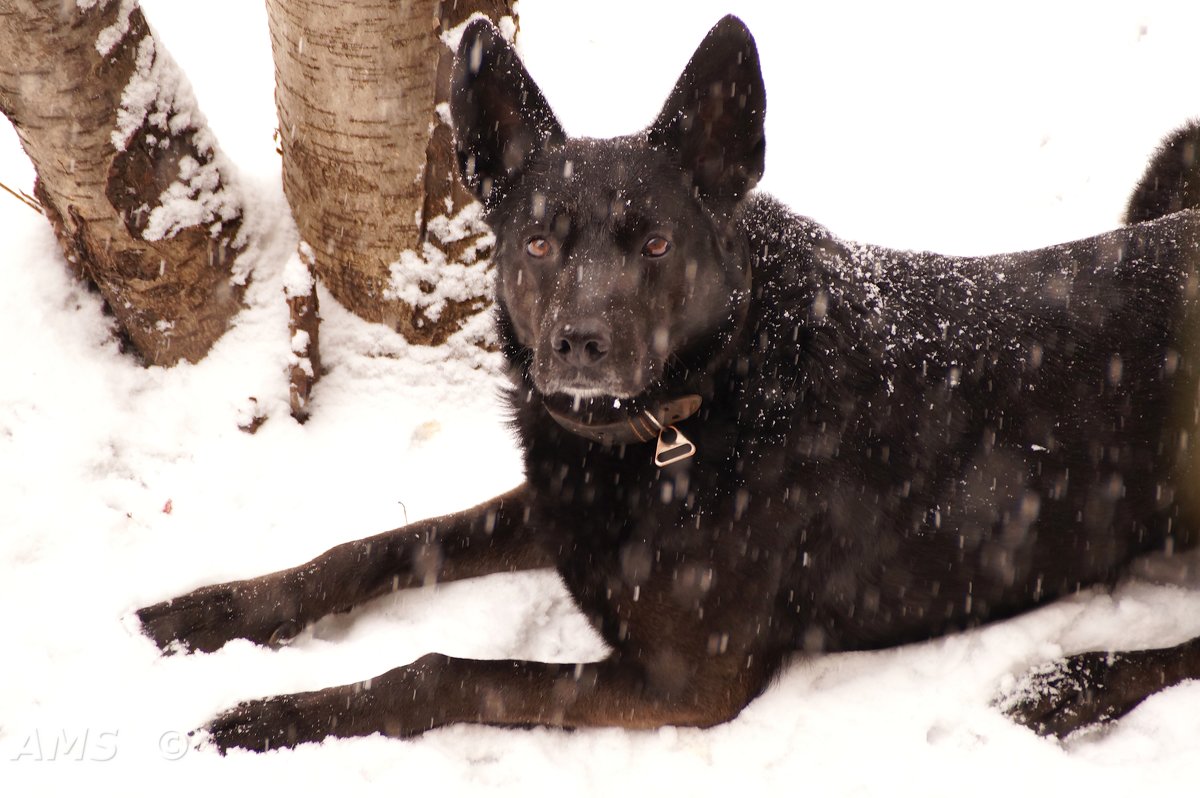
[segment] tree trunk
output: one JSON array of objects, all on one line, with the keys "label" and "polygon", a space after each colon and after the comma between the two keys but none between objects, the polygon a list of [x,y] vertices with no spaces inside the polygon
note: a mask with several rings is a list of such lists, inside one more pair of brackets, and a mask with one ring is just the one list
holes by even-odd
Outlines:
[{"label": "tree trunk", "polygon": [[239,308],[248,266],[239,257],[246,249],[240,198],[228,183],[228,170],[183,78],[149,30],[135,0],[0,0],[0,110],[11,119],[38,175],[35,192],[51,222],[69,264],[99,289],[125,337],[148,364],[163,365],[202,358]]},{"label": "tree trunk", "polygon": [[[300,256],[285,276],[292,355],[289,371],[293,416],[307,418],[310,392],[320,373],[316,276],[350,310],[371,321],[387,323],[414,343],[437,344],[465,328],[467,339],[485,339],[486,324],[470,324],[488,304],[491,235],[479,218],[478,207],[458,183],[447,112],[454,29],[480,11],[514,36],[513,0],[353,0],[267,0],[276,71],[285,192],[301,234]],[[163,365],[202,358],[239,308],[250,259],[238,193],[229,185],[229,171],[182,78],[149,30],[135,0],[0,0],[0,110],[11,119],[39,174],[35,190],[70,264],[98,287],[130,345],[149,363]]]},{"label": "tree trunk", "polygon": [[440,344],[489,304],[487,251],[492,238],[477,217],[470,198],[457,184],[449,127],[444,120],[452,52],[441,36],[479,11],[515,30],[511,0],[359,0],[337,4],[321,0],[266,0],[276,68],[276,97],[282,145],[284,189],[305,246],[310,247],[314,272],[338,301],[365,319],[390,325],[414,343]]}]

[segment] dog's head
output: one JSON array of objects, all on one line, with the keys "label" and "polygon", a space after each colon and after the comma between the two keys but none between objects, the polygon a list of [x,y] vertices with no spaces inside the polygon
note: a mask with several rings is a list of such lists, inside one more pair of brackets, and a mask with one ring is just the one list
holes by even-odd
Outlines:
[{"label": "dog's head", "polygon": [[533,387],[551,401],[610,405],[654,399],[682,387],[666,383],[723,334],[727,340],[748,299],[749,277],[744,244],[733,234],[738,206],[763,173],[765,95],[754,41],[741,21],[727,16],[712,29],[687,65],[655,122],[642,133],[606,140],[568,138],[515,52],[486,20],[474,21],[463,33],[453,77],[451,107],[462,179],[482,202],[496,236],[497,296],[501,327]]}]

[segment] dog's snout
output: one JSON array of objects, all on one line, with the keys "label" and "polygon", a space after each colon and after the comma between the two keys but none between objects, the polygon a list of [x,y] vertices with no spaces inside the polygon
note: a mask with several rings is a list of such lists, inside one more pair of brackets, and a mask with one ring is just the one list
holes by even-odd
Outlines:
[{"label": "dog's snout", "polygon": [[563,325],[556,333],[554,339],[554,350],[557,357],[571,366],[582,368],[593,366],[603,360],[607,355],[611,346],[611,334],[609,326],[599,319],[587,319],[576,323]]}]

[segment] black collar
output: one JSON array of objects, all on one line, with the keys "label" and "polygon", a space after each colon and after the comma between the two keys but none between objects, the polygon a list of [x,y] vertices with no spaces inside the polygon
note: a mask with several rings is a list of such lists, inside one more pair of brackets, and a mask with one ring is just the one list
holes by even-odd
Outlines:
[{"label": "black collar", "polygon": [[657,402],[640,413],[611,422],[590,423],[556,412],[547,406],[546,410],[557,423],[574,434],[605,445],[616,445],[646,442],[659,438],[663,430],[696,414],[701,406],[701,396],[692,394]]}]

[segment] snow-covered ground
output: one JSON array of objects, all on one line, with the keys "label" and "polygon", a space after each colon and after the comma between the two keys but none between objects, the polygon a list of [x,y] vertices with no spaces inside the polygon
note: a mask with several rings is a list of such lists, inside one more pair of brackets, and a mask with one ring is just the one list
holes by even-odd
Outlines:
[{"label": "snow-covered ground", "polygon": [[[188,750],[180,735],[241,698],[327,686],[373,675],[432,650],[472,657],[590,658],[602,648],[551,574],[497,577],[392,596],[350,617],[323,622],[280,652],[235,642],[214,655],[163,658],[129,623],[131,610],[203,584],[265,572],[302,561],[335,543],[471,504],[519,483],[519,460],[497,407],[493,360],[414,348],[352,317],[323,294],[322,354],[331,371],[318,387],[311,421],[301,428],[287,416],[284,370],[288,347],[280,274],[296,242],[279,186],[269,47],[262,4],[212,0],[202,6],[145,0],[147,16],[189,78],[214,131],[253,196],[252,211],[270,231],[239,323],[200,365],[145,370],[118,354],[96,300],[69,278],[46,221],[0,194],[0,790],[5,795],[191,795],[235,785],[238,794],[440,794],[685,795],[1192,795],[1200,782],[1200,684],[1186,684],[1154,697],[1111,732],[1059,745],[1012,725],[988,705],[999,686],[1037,662],[1071,650],[1164,645],[1200,633],[1200,590],[1135,581],[1109,594],[1090,593],[986,629],[901,649],[800,660],[737,720],[710,731],[517,731],[458,726],[414,740],[338,740],[265,755]],[[759,40],[769,95],[767,189],[847,237],[896,246],[970,254],[1033,247],[1109,229],[1159,137],[1200,110],[1195,59],[1200,3],[828,3],[521,0],[521,45],[531,69],[571,134],[625,133],[649,122],[704,31],[729,10],[743,16]],[[0,182],[29,191],[33,174],[9,127],[0,122]],[[237,428],[257,411],[270,417],[254,436]]]}]

